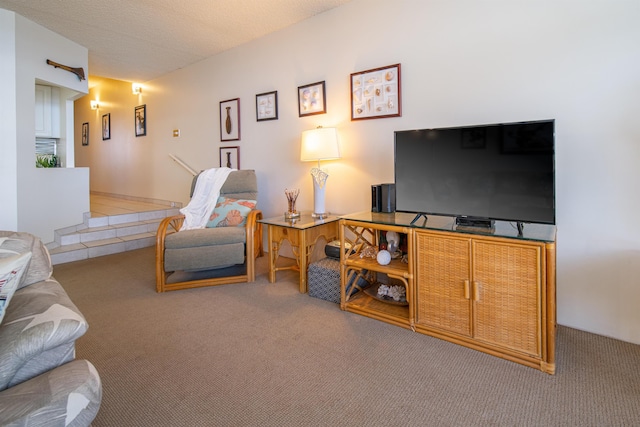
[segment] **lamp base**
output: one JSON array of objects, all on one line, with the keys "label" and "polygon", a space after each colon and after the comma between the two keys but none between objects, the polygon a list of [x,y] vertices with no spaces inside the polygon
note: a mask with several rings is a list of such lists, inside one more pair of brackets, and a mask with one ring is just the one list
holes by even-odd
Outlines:
[{"label": "lamp base", "polygon": [[329,215],[329,213],[313,213],[310,215],[314,218],[320,219],[324,219],[328,217]]}]

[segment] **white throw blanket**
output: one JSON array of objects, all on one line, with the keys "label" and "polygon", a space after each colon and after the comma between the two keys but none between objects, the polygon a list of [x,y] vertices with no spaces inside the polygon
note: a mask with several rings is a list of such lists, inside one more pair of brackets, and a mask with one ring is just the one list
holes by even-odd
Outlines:
[{"label": "white throw blanket", "polygon": [[236,169],[224,168],[216,168],[208,169],[202,172],[197,180],[193,195],[188,205],[179,211],[186,216],[180,231],[185,230],[204,228],[208,222],[209,217],[215,207],[220,194],[220,190],[230,173]]}]

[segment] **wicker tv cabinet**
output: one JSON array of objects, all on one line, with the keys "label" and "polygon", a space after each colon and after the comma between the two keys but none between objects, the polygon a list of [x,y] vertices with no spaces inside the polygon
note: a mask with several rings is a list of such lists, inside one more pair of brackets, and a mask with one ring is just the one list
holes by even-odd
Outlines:
[{"label": "wicker tv cabinet", "polygon": [[[412,224],[415,215],[403,213],[381,213],[363,212],[340,216],[340,238],[342,245],[349,242],[358,252],[341,258],[341,309],[356,313],[439,338],[553,374],[555,369],[556,305],[555,276],[555,226],[526,224],[521,235],[513,223],[496,221],[493,229],[481,229],[457,227],[453,218],[432,216]],[[407,305],[391,304],[373,297],[363,290],[347,295],[345,286],[353,276],[361,275],[375,281],[379,273],[406,287]],[[396,259],[384,267],[374,259],[359,256],[365,245],[377,245],[380,231],[393,231],[406,234],[408,263]]]}]

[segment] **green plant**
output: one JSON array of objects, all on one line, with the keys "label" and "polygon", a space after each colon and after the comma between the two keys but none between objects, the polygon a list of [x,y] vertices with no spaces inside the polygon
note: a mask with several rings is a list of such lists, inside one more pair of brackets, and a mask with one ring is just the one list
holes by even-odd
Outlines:
[{"label": "green plant", "polygon": [[57,166],[57,156],[49,154],[45,154],[47,155],[37,155],[36,158],[36,167],[39,168],[52,168]]}]

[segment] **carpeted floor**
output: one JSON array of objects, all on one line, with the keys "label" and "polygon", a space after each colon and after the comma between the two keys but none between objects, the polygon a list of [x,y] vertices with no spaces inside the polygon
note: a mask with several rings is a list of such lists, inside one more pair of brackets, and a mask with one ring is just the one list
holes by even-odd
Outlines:
[{"label": "carpeted floor", "polygon": [[250,284],[237,284],[159,294],[155,292],[153,247],[140,250],[54,266],[54,274],[89,321],[89,332],[77,342],[77,357],[92,361],[103,380],[103,404],[92,426],[573,426],[640,426],[640,346],[559,326],[557,346],[557,374],[553,376],[450,343],[343,311],[337,305],[299,293],[295,272],[278,272],[278,283],[267,283],[267,257],[259,260],[257,282]]}]

